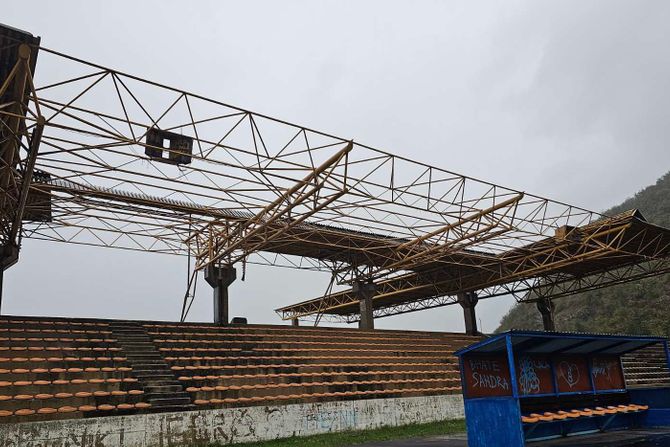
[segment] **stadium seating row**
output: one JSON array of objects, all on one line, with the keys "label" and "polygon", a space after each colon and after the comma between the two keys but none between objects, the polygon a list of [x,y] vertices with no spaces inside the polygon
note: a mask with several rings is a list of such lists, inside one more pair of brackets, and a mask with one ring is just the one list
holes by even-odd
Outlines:
[{"label": "stadium seating row", "polygon": [[152,406],[144,400],[145,393],[128,360],[107,322],[26,318],[0,318],[0,413],[5,423],[94,416],[124,412],[144,411]]},{"label": "stadium seating row", "polygon": [[[225,327],[201,323],[130,322],[107,320],[73,320],[24,317],[0,317],[0,422],[13,422],[97,416],[142,411],[179,411],[188,409],[340,400],[461,393],[458,366],[454,351],[479,339],[461,334],[397,331],[362,331],[357,329],[251,325]],[[649,350],[644,355],[623,359],[628,383],[662,383],[670,377],[658,350]]]},{"label": "stadium seating row", "polygon": [[628,404],[630,405],[624,405],[601,407],[579,409],[575,409],[568,411],[564,411],[537,413],[532,413],[526,416],[522,416],[522,422],[525,424],[532,424],[542,422],[549,422],[588,417],[602,416],[620,413],[634,413],[648,410],[648,406],[642,405]]},{"label": "stadium seating row", "polygon": [[144,327],[196,405],[208,407],[250,405],[273,402],[292,403],[359,398],[460,393],[460,382],[454,351],[478,339],[460,334],[395,331],[361,331],[356,329],[255,326],[218,327],[211,325],[183,325],[148,323]]}]

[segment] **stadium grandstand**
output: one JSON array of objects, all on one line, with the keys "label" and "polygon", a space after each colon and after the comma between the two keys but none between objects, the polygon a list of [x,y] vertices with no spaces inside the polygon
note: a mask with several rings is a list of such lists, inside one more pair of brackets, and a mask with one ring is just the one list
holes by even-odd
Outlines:
[{"label": "stadium grandstand", "polygon": [[[42,46],[39,37],[6,26],[0,27],[0,120],[2,124],[0,179],[0,273],[18,262],[23,238],[189,257],[191,266],[189,288],[176,322],[0,316],[0,433],[18,437],[37,432],[46,439],[92,430],[129,439],[141,432],[146,446],[149,430],[184,434],[182,440],[231,442],[428,420],[463,416],[459,367],[453,352],[482,339],[475,312],[477,301],[512,294],[518,301],[535,303],[547,330],[553,330],[553,300],[570,294],[670,272],[670,230],[650,224],[636,209],[612,217],[451,172],[342,138],[243,109],[98,65]],[[276,310],[287,325],[254,325],[228,317],[229,286],[250,263],[330,273],[332,279],[327,294]],[[463,308],[466,333],[374,330],[375,318],[456,304]],[[668,386],[670,378],[664,352],[649,347],[623,359],[627,386]],[[202,274],[214,291],[213,323],[186,323],[197,275]],[[209,419],[223,415],[235,421],[234,437]],[[98,421],[64,426],[16,424],[55,421]],[[261,434],[258,417],[283,417]],[[321,327],[326,320],[359,324],[357,328]],[[244,417],[249,436],[238,434]],[[128,416],[114,424],[107,416]]]}]

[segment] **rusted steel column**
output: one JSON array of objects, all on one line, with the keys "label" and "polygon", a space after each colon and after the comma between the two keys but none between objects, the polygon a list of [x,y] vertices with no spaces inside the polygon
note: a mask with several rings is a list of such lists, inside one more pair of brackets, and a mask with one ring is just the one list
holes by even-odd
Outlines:
[{"label": "rusted steel column", "polygon": [[538,310],[542,316],[543,327],[545,331],[555,331],[555,325],[554,316],[555,306],[553,302],[549,299],[542,299],[538,301],[537,300],[536,305]]},{"label": "rusted steel column", "polygon": [[374,321],[372,300],[376,292],[376,288],[374,283],[355,282],[353,286],[353,291],[359,301],[360,307],[360,312],[359,329],[370,330],[374,329]]},{"label": "rusted steel column", "polygon": [[216,266],[209,264],[205,270],[205,279],[213,289],[213,301],[214,323],[221,325],[229,325],[229,300],[228,287],[236,280],[236,269],[229,265]]},{"label": "rusted steel column", "polygon": [[479,332],[477,327],[476,314],[475,308],[478,301],[478,298],[475,292],[464,292],[457,295],[457,301],[461,306],[463,308],[466,334],[471,335],[477,335]]}]

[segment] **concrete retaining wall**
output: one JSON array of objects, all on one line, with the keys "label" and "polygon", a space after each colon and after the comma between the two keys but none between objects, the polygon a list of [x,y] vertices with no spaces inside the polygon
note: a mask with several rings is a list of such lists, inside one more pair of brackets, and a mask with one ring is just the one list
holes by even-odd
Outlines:
[{"label": "concrete retaining wall", "polygon": [[445,395],[441,396],[364,400],[278,406],[261,406],[241,408],[196,411],[177,413],[150,414],[0,425],[0,447],[185,447],[210,443],[230,444],[341,431],[366,429],[464,418],[462,395]]}]

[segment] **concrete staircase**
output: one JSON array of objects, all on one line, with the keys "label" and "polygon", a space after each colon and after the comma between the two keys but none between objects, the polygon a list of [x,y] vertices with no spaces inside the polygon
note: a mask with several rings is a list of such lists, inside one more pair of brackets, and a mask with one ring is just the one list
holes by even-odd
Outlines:
[{"label": "concrete staircase", "polygon": [[110,327],[114,336],[117,340],[118,345],[122,348],[130,366],[133,370],[132,375],[137,378],[145,393],[145,401],[152,405],[152,410],[161,412],[190,410],[195,408],[189,395],[183,388],[143,327],[135,322],[115,322]]}]

